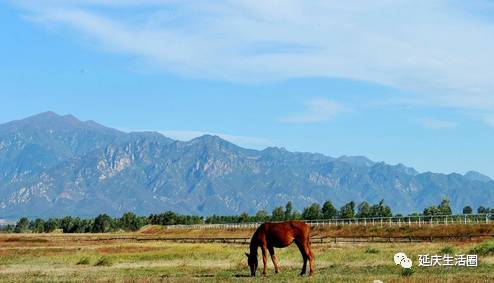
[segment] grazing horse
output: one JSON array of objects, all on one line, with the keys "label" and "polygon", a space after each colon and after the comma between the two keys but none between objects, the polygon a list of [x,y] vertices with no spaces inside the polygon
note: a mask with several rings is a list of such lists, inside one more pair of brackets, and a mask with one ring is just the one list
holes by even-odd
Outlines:
[{"label": "grazing horse", "polygon": [[314,255],[311,250],[309,242],[310,235],[310,226],[300,221],[286,221],[288,222],[274,223],[270,223],[268,222],[261,225],[252,236],[250,244],[250,253],[246,253],[248,259],[248,263],[251,272],[251,276],[255,276],[258,265],[258,247],[261,247],[263,259],[263,275],[266,275],[267,269],[267,250],[269,252],[275,268],[275,272],[279,273],[279,266],[274,252],[274,248],[284,248],[295,242],[301,253],[303,258],[303,267],[300,275],[304,275],[306,272],[307,260],[309,260],[309,276],[313,274]]}]

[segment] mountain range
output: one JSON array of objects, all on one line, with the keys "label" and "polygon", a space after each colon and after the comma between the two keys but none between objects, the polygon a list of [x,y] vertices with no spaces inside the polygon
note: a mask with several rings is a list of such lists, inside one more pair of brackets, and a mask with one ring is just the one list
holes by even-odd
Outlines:
[{"label": "mountain range", "polygon": [[395,165],[372,161],[362,156],[344,156],[335,158],[315,153],[290,152],[283,148],[269,147],[263,150],[253,150],[240,147],[217,136],[206,135],[187,141],[172,140],[156,132],[124,132],[103,126],[93,121],[82,121],[71,115],[62,116],[52,112],[47,112],[0,125],[0,219],[16,219],[22,216],[34,217],[73,216],[91,217],[103,212],[117,216],[129,210],[142,215],[170,210],[180,213],[203,215],[253,213],[261,209],[270,210],[291,200],[299,210],[312,203],[330,200],[338,207],[351,200],[377,202],[382,199],[397,213],[411,213],[440,202],[443,197],[449,197],[453,211],[460,212],[464,206],[492,206],[494,199],[494,180],[473,170],[464,175],[421,172],[401,164]]}]

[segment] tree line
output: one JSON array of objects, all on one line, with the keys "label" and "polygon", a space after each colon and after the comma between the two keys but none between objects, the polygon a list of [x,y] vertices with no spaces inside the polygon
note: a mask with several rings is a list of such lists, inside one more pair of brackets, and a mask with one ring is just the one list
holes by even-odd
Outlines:
[{"label": "tree line", "polygon": [[[298,220],[344,219],[365,218],[390,217],[394,215],[389,206],[385,204],[383,200],[375,204],[371,204],[365,201],[358,204],[352,201],[345,204],[338,209],[328,199],[322,206],[318,203],[314,203],[304,208],[301,212],[293,208],[293,204],[290,200],[285,206],[275,207],[270,213],[265,210],[260,210],[254,215],[250,215],[245,212],[239,215],[213,215],[206,217],[191,215],[183,215],[168,211],[158,214],[152,214],[148,216],[139,216],[131,212],[127,212],[120,217],[114,218],[106,214],[102,214],[90,219],[68,216],[61,218],[51,218],[46,220],[39,218],[31,220],[25,217],[19,219],[15,225],[0,226],[0,231],[19,233],[29,232],[36,233],[48,233],[59,229],[64,233],[102,233],[118,231],[136,231],[146,225],[174,225],[207,224],[242,223],[271,221]],[[452,215],[449,199],[443,199],[439,205],[435,205],[425,208],[422,213],[413,213],[409,216]],[[494,213],[494,209],[481,206],[476,210],[480,214]],[[470,214],[474,211],[469,205],[463,209],[463,214]],[[402,216],[397,213],[393,216]]]}]

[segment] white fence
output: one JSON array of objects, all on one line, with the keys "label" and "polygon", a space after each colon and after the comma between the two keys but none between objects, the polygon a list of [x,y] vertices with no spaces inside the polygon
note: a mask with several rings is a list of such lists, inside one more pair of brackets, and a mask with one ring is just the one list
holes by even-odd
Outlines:
[{"label": "white fence", "polygon": [[[463,225],[486,224],[494,224],[494,214],[462,215],[446,215],[424,216],[412,216],[390,217],[361,218],[341,219],[300,220],[314,227],[348,225],[377,226],[383,227],[386,226],[416,226],[420,227],[424,226],[445,225]],[[250,222],[246,223],[233,223],[211,224],[172,225],[167,225],[167,229],[252,229],[256,228],[262,224],[262,222]]]}]

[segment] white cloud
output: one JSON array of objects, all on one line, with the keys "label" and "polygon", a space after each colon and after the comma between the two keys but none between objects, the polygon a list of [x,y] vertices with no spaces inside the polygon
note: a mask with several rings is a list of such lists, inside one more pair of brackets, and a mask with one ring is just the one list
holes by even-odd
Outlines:
[{"label": "white cloud", "polygon": [[486,123],[492,127],[494,127],[494,114],[490,113],[492,114],[487,114],[482,117],[485,122]]},{"label": "white cloud", "polygon": [[457,125],[456,123],[449,121],[432,118],[424,118],[419,121],[421,125],[425,128],[430,129],[451,129],[456,127]]},{"label": "white cloud", "polygon": [[305,103],[305,108],[303,112],[279,119],[283,122],[292,123],[308,123],[323,122],[328,121],[334,118],[339,115],[351,111],[346,107],[338,102],[323,98],[313,98]]},{"label": "white cloud", "polygon": [[494,112],[494,55],[494,24],[492,18],[481,16],[494,11],[494,5],[487,1],[448,1],[444,0],[414,1],[381,0],[377,1],[306,1],[286,0],[280,1],[240,0],[234,1],[110,0],[70,1],[48,0],[27,0],[11,2],[20,6],[30,19],[44,25],[58,25],[78,32],[98,47],[110,51],[126,53],[161,67],[168,71],[186,76],[233,81],[256,81],[308,77],[332,77],[371,82],[410,91],[417,94],[413,99],[429,105]]},{"label": "white cloud", "polygon": [[162,134],[168,137],[179,140],[186,141],[208,134],[211,135],[215,135],[220,137],[235,144],[247,147],[258,148],[263,148],[274,145],[272,140],[257,137],[243,136],[234,135],[221,133],[210,132],[200,131],[178,130],[166,130],[161,132]]}]

